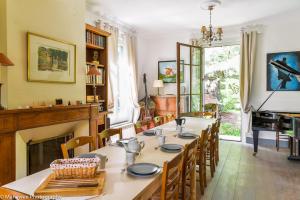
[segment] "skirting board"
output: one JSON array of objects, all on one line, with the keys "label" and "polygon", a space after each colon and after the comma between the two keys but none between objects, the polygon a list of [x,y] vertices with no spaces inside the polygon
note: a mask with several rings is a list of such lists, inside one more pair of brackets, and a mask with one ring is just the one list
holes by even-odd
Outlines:
[{"label": "skirting board", "polygon": [[[259,138],[258,142],[259,146],[271,147],[275,147],[276,145],[275,140],[262,138]],[[287,149],[288,145],[288,141],[286,141],[280,140],[279,145],[281,147],[286,147]],[[246,137],[246,143],[253,144],[253,138],[251,137]]]}]

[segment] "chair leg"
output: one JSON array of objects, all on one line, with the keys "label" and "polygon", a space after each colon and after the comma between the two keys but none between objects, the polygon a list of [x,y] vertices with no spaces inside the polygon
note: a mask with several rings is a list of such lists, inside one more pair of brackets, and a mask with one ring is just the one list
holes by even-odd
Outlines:
[{"label": "chair leg", "polygon": [[203,162],[201,167],[203,172],[203,181],[204,187],[207,187],[207,183],[206,172],[206,151],[204,151],[203,154]]},{"label": "chair leg", "polygon": [[279,133],[280,132],[276,131],[276,148],[278,152],[279,150]]},{"label": "chair leg", "polygon": [[204,193],[204,186],[205,188],[204,183],[204,178],[202,164],[203,166],[202,161],[200,161],[199,164],[199,172],[198,170],[199,176],[200,189],[202,196]]},{"label": "chair leg", "polygon": [[216,162],[216,165],[218,165],[219,161],[219,138],[217,135],[216,147],[215,156],[216,160],[215,158]]},{"label": "chair leg", "polygon": [[214,157],[214,150],[212,146],[210,149],[210,159],[209,157],[210,161],[210,168],[211,176],[213,179],[214,175],[215,168]]}]

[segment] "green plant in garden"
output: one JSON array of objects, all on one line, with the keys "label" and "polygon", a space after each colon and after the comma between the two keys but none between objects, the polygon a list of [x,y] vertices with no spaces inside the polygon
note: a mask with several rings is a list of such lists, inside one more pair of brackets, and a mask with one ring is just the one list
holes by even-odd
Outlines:
[{"label": "green plant in garden", "polygon": [[207,82],[209,90],[209,94],[211,94],[217,99],[220,104],[219,110],[220,110],[223,120],[221,124],[220,131],[223,134],[227,135],[240,136],[240,130],[239,126],[240,122],[239,117],[240,108],[239,95],[239,72],[238,63],[240,50],[240,46],[226,46],[224,47],[207,49],[205,57],[205,63],[207,71],[205,75]]},{"label": "green plant in garden", "polygon": [[236,136],[240,136],[240,128],[235,127],[233,124],[227,123],[221,123],[220,128],[220,134],[227,135]]}]

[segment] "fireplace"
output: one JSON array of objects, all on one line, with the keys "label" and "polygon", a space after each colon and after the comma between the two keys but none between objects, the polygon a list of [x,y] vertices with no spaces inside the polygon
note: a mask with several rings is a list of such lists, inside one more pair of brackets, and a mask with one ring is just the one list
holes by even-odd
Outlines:
[{"label": "fireplace", "polygon": [[[49,166],[50,164],[53,160],[63,158],[63,157],[61,149],[61,144],[62,144],[74,137],[74,133],[67,133],[69,134],[64,134],[56,137],[48,138],[47,139],[32,141],[31,139],[27,144],[27,175],[30,175],[37,172],[45,169],[50,167]],[[69,155],[73,156],[75,151],[71,150],[70,149]]]}]

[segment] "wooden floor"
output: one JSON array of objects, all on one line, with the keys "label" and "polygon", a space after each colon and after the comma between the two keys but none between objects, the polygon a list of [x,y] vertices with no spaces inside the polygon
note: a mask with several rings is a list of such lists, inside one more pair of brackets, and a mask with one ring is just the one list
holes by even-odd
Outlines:
[{"label": "wooden floor", "polygon": [[217,170],[213,179],[210,179],[210,174],[208,169],[208,186],[205,191],[205,195],[200,198],[207,200],[288,200],[300,200],[300,162],[293,162],[287,160],[288,151],[283,149],[278,152],[274,149],[271,149],[259,147],[259,151],[256,157],[252,156],[252,145],[244,144],[237,142],[222,141],[220,145],[220,162],[216,170]]}]

